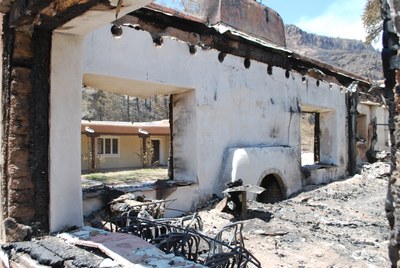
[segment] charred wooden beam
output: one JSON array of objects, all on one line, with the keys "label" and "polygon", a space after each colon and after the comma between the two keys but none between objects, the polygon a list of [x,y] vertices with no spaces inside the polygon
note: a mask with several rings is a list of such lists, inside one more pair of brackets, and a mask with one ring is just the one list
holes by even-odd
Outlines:
[{"label": "charred wooden beam", "polygon": [[11,6],[9,27],[19,27],[25,25],[31,25],[33,24],[47,30],[52,30],[60,26],[66,22],[84,13],[95,6],[102,6],[108,9],[112,8],[109,1],[105,0],[79,0],[81,1],[71,0],[58,1],[52,0],[16,0],[14,4]]},{"label": "charred wooden beam", "polygon": [[287,56],[287,52],[275,50],[239,36],[234,35],[228,31],[222,34],[202,23],[195,21],[189,21],[178,17],[174,17],[146,8],[142,8],[118,20],[117,24],[127,24],[149,32],[152,36],[155,39],[161,36],[168,36],[175,37],[182,41],[205,48],[214,49],[222,52],[249,59],[267,63],[272,66],[277,66],[286,69],[289,67],[289,60]]}]

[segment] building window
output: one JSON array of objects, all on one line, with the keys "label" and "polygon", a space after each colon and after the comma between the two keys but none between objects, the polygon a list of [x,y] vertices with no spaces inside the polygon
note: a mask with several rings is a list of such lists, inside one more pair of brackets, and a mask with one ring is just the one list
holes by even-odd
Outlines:
[{"label": "building window", "polygon": [[119,155],[119,139],[117,138],[109,138],[103,137],[105,138],[98,138],[97,141],[97,154],[100,155],[111,156],[115,156]]},{"label": "building window", "polygon": [[301,117],[301,155],[302,165],[308,165],[317,164],[320,159],[320,114],[313,112],[302,112]]},{"label": "building window", "polygon": [[300,125],[301,129],[301,159],[302,166],[313,165],[336,165],[339,161],[339,148],[344,142],[343,138],[338,138],[337,133],[339,133],[337,129],[337,116],[334,110],[327,109],[323,109],[319,107],[307,106],[305,104],[302,108],[301,121]]}]

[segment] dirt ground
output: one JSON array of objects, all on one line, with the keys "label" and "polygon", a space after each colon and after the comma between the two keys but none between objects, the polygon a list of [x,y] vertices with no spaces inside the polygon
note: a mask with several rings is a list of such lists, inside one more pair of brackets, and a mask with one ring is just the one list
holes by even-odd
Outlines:
[{"label": "dirt ground", "polygon": [[[389,169],[389,164],[380,162],[363,167],[363,172],[359,175],[343,180],[320,186],[307,186],[303,192],[287,200],[273,204],[264,204],[253,201],[249,202],[248,219],[244,221],[244,228],[243,232],[246,248],[256,256],[261,262],[263,267],[390,267],[388,255],[389,226],[385,216],[384,205],[387,188]],[[204,222],[204,233],[214,233],[222,226],[236,220],[231,214],[220,212],[215,209],[201,211],[200,214]]]}]

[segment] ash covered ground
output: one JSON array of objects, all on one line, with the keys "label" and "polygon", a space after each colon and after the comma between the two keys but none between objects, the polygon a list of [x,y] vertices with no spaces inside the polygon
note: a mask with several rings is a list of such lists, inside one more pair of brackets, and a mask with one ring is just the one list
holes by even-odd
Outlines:
[{"label": "ash covered ground", "polygon": [[[243,234],[245,247],[261,262],[262,267],[391,267],[388,255],[388,244],[390,232],[388,222],[386,218],[384,207],[390,170],[389,163],[380,162],[372,164],[365,165],[361,174],[350,178],[325,185],[313,185],[305,187],[303,191],[287,200],[272,204],[265,204],[252,201],[248,202],[248,219],[243,221],[244,225]],[[70,247],[52,237],[45,237],[41,239],[2,246],[16,262],[31,258],[49,266],[39,265],[32,265],[28,267],[60,267],[51,263],[65,263],[71,267],[101,267],[97,265],[105,258],[104,254],[93,256],[92,252],[74,248],[69,252]],[[223,226],[242,219],[208,206],[198,212],[204,223],[203,232],[212,238]],[[76,260],[89,263],[80,265],[74,264]],[[65,254],[73,256],[70,260]],[[49,253],[50,248],[57,249]],[[20,252],[26,253],[21,256]]]},{"label": "ash covered ground", "polygon": [[[244,221],[244,228],[243,232],[245,247],[261,261],[263,267],[390,267],[387,248],[390,235],[390,231],[384,208],[390,167],[388,163],[380,162],[363,166],[361,174],[350,178],[325,185],[314,185],[305,187],[304,191],[289,199],[273,204],[264,204],[253,201],[249,201],[248,219]],[[204,232],[213,234],[221,227],[236,220],[233,215],[214,209],[199,211],[204,223]]]}]

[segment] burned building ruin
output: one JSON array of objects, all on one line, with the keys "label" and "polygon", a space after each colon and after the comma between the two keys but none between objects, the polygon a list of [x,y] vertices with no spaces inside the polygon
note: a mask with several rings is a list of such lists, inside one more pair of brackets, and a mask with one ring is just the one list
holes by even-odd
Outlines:
[{"label": "burned building ruin", "polygon": [[[211,198],[213,194],[221,195],[226,182],[242,179],[244,183],[261,186],[271,184],[275,187],[268,197],[253,195],[248,198],[267,201],[284,199],[301,190],[304,185],[330,182],[356,172],[357,164],[365,160],[367,152],[389,147],[388,110],[378,95],[369,94],[370,82],[365,78],[295,53],[285,48],[284,22],[275,11],[252,0],[209,0],[197,1],[193,9],[175,10],[150,0],[126,0],[119,6],[119,1],[0,1],[0,9],[3,15],[2,107],[1,224],[1,239],[7,241],[27,239],[29,235],[16,239],[4,225],[11,219],[22,226],[30,227],[33,234],[55,232],[67,227],[83,225],[80,152],[81,94],[82,85],[133,96],[170,95],[171,151],[169,165],[172,183],[186,182],[170,194],[169,198],[176,198],[179,209],[188,211]],[[305,113],[313,114],[315,121],[315,135],[312,163],[303,163],[301,153],[301,117]]]}]

